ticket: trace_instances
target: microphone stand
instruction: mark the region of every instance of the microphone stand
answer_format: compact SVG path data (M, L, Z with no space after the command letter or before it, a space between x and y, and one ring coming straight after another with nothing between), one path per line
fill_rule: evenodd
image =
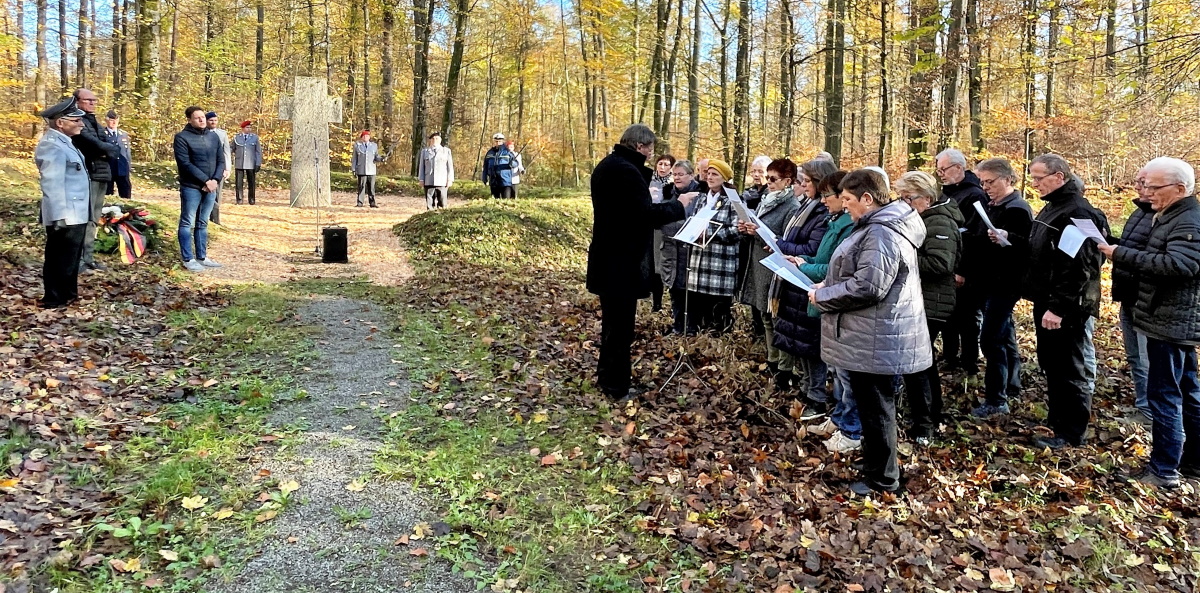
M318 256L323 256L322 245L321 214L320 213L321 209L320 180L321 176L319 146L319 141L314 138L314 164L316 172L315 181L316 194L314 203L316 210L316 245L313 252Z

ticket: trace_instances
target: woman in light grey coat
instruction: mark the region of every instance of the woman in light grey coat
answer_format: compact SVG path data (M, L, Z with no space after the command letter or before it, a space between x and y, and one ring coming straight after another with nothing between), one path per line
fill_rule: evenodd
M418 178L424 187L426 194L427 209L446 208L448 189L454 180L454 168L452 154L449 148L442 145L440 132L435 131L429 135L427 147L422 150L419 163Z
M896 453L897 437L894 376L903 375L907 384L915 385L923 379L919 373L931 367L932 357L920 283L917 250L927 234L920 215L904 202L894 200L883 176L875 171L860 169L849 174L840 184L845 206L854 221L854 229L833 254L826 278L810 295L810 300L822 312L821 357L828 365L849 371L851 387L858 404L862 424L863 480L852 485L850 490L863 496L873 491L896 491L901 485Z

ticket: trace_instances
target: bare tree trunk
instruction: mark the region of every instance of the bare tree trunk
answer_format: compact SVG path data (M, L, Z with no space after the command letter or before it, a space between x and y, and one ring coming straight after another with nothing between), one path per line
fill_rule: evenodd
M362 0L362 7L363 31L362 55L362 102L364 127L368 128L372 127L371 116L370 101L369 48L370 32L369 23L368 0Z
M215 37L215 12L214 3L210 1L205 3L204 24L204 44L206 55ZM206 96L211 97L213 89L213 75L214 71L211 58L206 56L204 59L204 92Z
M130 35L132 28L130 16L130 0L121 0L122 10L121 28L120 59L121 80L123 89L128 86L128 50Z
M885 167L888 148L891 142L892 131L891 124L891 113L888 60L889 59L888 44L891 36L888 11L891 0L880 0L880 51L879 55L880 73L880 133L877 154L877 166Z
M968 99L970 118L971 145L977 153L984 149L984 141L982 137L982 103L981 52L980 46L982 42L979 34L978 11L979 0L968 0L965 17L968 52Z
M315 0L307 0L307 8L308 28L307 32L308 46L308 56L306 76L312 76L315 72L317 42L316 37L315 4Z
M1108 79L1116 76L1116 41L1117 19L1117 0L1108 0L1106 10L1105 58L1105 72ZM1105 88L1109 88L1107 84Z
M170 85L174 85L178 81L177 58L177 53L179 34L179 10L172 8L171 30L169 56L168 73L168 78Z
M432 29L431 24L434 8L434 0L413 0L414 52L413 69L414 77L412 127L410 169L410 175L416 175L421 147L426 131L425 103L429 80L429 66L428 62L430 41Z
M915 42L911 42L909 89L907 105L909 118L908 145L908 170L919 169L925 165L929 156L929 131L932 113L932 84L928 75L931 63L936 59L935 51L936 29L930 25L930 21L939 17L937 0L915 0L910 7L910 30L919 32Z
M688 159L694 162L699 134L699 117L700 103L698 85L698 73L700 57L701 31L701 0L694 0L692 48L688 77L689 123L689 136L687 153Z
M88 25L87 0L79 0L77 16L77 33L75 73L75 86L79 88L88 86L87 79L87 73L88 36L87 33Z
M832 38L827 40L826 47L832 49L831 59L827 59L827 64L832 65L832 71L826 74L825 103L826 120L825 131L825 151L831 154L835 163L840 163L842 149L843 129L844 124L843 119L845 93L844 84L845 36L846 0L830 0L830 5L833 9L829 17L833 27L827 27L827 32L832 30Z
M738 41L735 66L735 86L733 110L733 142L732 163L735 178L731 180L739 192L744 184L747 146L746 137L742 130L748 126L749 114L749 97L750 75L749 69L750 21L750 0L739 0L739 15L737 27Z
M637 95L640 84L640 47L641 35L640 12L640 5L639 0L633 0L634 38L633 71L634 69L630 99L630 123L636 123L638 120L636 112L636 102L634 99Z
M1051 119L1054 115L1055 76L1056 72L1054 61L1056 57L1059 33L1059 18L1061 13L1060 4L1052 1L1049 14L1046 60L1044 110L1044 126L1043 147L1045 152L1050 152L1051 136Z
M69 87L70 83L68 66L69 62L68 57L70 54L67 38L66 28L67 24L67 0L58 0L58 12L59 24L58 30L60 81L59 79L60 94L65 95L69 93Z
M25 1L18 1L16 4L16 35L18 43L18 48L16 52L16 65L17 77L23 84L27 84L26 77L28 69L26 62L24 53L27 46L27 41L25 31Z
M113 66L111 83L115 93L115 99L119 101L122 85L121 76L122 76L120 55L122 47L123 41L122 37L124 16L121 11L121 4L120 0L113 0L112 3L113 24L110 38L112 46L111 45L112 62Z
M265 8L263 0L255 0L256 16L255 71L255 78L257 89L257 96L260 110L264 92L263 84L264 62L265 20Z
M939 136L938 152L957 142L958 89L961 69L961 51L963 20L963 0L951 0L949 27L946 45L946 52L943 70L941 132Z
M598 98L597 88L593 84L591 72L593 66L589 57L588 46L586 39L584 15L580 1L576 0L574 3L579 27L578 31L585 91L586 111L587 150L589 167L595 160L595 143L597 138Z
M722 136L722 156L725 161L731 160L730 153L731 135L730 124L730 114L728 96L728 30L731 0L724 0L722 11L722 22L719 29L720 37L720 50L718 63L719 73L720 99L720 125Z
M358 59L359 51L355 43L355 38L360 28L359 15L359 3L367 0L351 0L348 12L348 19L346 24L347 46L347 77L346 81L347 97L346 111L347 119L351 126L360 129L366 129L370 126L364 122L360 127L356 122L358 104L357 100L358 94Z
M327 88L333 88L332 42L332 30L330 18L330 13L329 0L327 0L323 3L324 11L324 40L323 44L327 84ZM354 119L352 113L350 119Z
M1032 135L1034 131L1032 125L1034 114L1035 88L1034 87L1033 60L1035 49L1037 21L1035 17L1037 13L1036 0L1026 0L1025 7L1026 25L1023 29L1023 44L1025 48L1023 55L1023 66L1025 81L1025 106L1026 124L1024 134L1024 154L1027 161L1032 159L1033 153Z
M790 0L782 0L780 24L781 28L781 42L784 48L780 55L780 81L781 93L779 118L782 137L783 154L790 156L795 112L794 106L796 73L795 56L794 20Z
M37 26L35 37L37 64L37 68L35 76L35 98L38 105L48 105L48 80L49 62L47 54L46 41L48 0L36 0Z
M457 0L454 17L455 29L451 59L448 70L442 118L442 126L443 136L448 142L456 113L456 108L458 101L458 90L465 48L465 39L469 17L472 6L469 0Z
M560 24L562 31L562 54L564 66L562 70L564 82L563 86L565 102L567 107L567 121L571 152L571 164L574 180L574 186L578 186L580 181L579 172L577 165L578 161L576 149L575 128L573 118L569 69L566 65L568 61L567 26L565 19L565 7L562 0L560 0ZM560 185L562 181L560 177Z
M87 0L88 6L88 34L86 38L87 44L87 56L89 77L96 76L96 52L97 48L96 35L96 26L95 24L97 20L95 0Z
M383 105L383 114L382 127L385 137L390 139L394 138L395 105L394 92L393 38L395 26L395 6L391 0L384 0L382 4L381 59L381 90ZM443 116L443 135L449 143L449 117Z
M137 64L135 80L135 96L139 108L150 117L156 116L160 64L158 50L160 27L160 0L138 0L138 11ZM147 139L152 147L155 139L154 128L150 127L151 133Z
M674 38L664 77L663 86L665 87L664 110L660 140L665 143L665 148L673 150L669 140L675 113L676 93L675 75L677 66L679 50L682 44L682 37L684 14L684 0L679 0Z

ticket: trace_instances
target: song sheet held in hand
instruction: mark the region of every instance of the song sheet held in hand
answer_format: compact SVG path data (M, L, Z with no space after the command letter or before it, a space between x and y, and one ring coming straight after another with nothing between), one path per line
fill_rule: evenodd
M1087 219L1071 218L1072 221L1086 237L1094 239L1101 245L1108 245L1106 238L1091 219Z
M760 263L788 282L807 291L812 291L814 286L810 279L793 264L787 260L777 251L760 260Z
M988 216L981 201L975 201L974 207L987 227L993 231L1000 231L993 223ZM998 243L1002 246L1011 246L1011 242L997 232Z
M1073 225L1066 226L1061 233L1058 248L1071 257L1075 257L1082 246L1089 238L1095 240L1098 244L1108 245L1106 239L1092 220L1072 218Z
M690 218L673 238L679 241L702 247L705 246L699 240L709 228L716 213L714 208L706 204L701 210L697 212Z
M756 233L764 242L770 248L773 253L779 252L776 236L757 216L754 212L750 210L743 201L734 201L733 205L738 216L740 222L754 224L757 228Z

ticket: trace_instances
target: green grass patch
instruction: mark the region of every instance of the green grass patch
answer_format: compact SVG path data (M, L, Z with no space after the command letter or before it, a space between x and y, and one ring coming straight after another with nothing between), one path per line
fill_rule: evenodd
M592 224L591 203L582 197L562 199L498 201L474 204L459 208L421 213L393 228L412 252L414 265L427 269L441 265L453 265L458 262L470 262L477 265L504 269L543 270L581 270L585 265Z

